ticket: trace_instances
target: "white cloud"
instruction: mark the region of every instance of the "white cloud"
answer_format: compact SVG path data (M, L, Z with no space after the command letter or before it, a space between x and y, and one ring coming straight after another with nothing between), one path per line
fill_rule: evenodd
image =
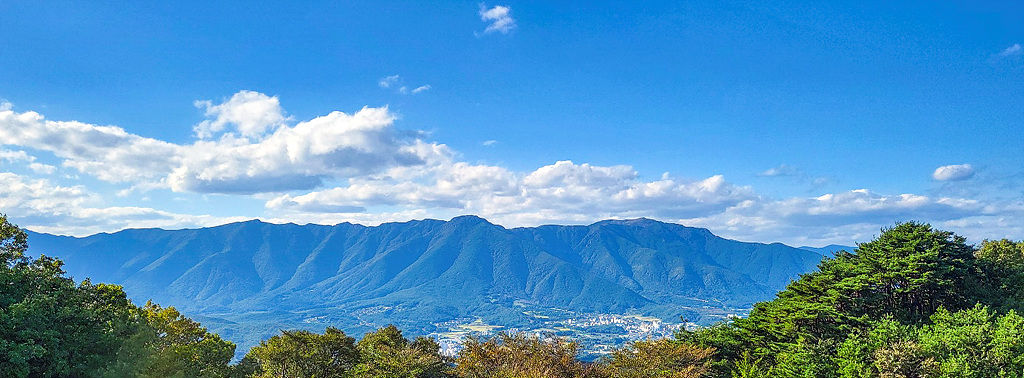
M182 157L181 164L167 177L170 187L178 191L218 192L225 193L251 193L316 188L327 178L342 178L372 174L391 166L419 165L434 157L420 154L442 152L445 148L420 150L417 146L418 140L405 136L391 128L395 117L385 108L365 108L354 114L336 112L288 127L281 128L258 143L252 143L242 140L223 139L215 142L199 142L189 147L189 154Z
M394 116L385 108L365 108L353 114L335 112L290 126L278 123L285 120L275 98L243 90L221 105L203 103L211 119L200 129L222 133L217 140L202 139L188 145L179 145L131 134L118 127L46 120L36 112L0 112L0 144L22 146L50 152L63 160L62 165L109 182L134 184L141 188L170 188L174 190L210 193L254 193L317 188L324 180L376 174L390 167L422 165L449 153L446 146L423 142L416 134L393 129Z
M563 161L528 172L515 172L502 167L453 162L430 167L396 168L373 179L353 179L348 185L299 195L282 195L267 202L266 207L276 219L315 219L318 215L327 219L358 222L372 219L379 209L387 209L392 221L399 214L414 214L443 219L460 214L476 214L507 227L560 223L588 223L603 219L645 217L709 228L717 234L742 240L781 241L796 245L848 244L868 240L881 228L899 221L920 220L940 225L971 218L976 224L996 225L995 219L1024 220L1024 205L988 202L966 198L918 195L910 193L891 195L860 189L825 194L817 196L774 199L759 195L750 187L735 185L716 175L702 180L679 180L666 174L656 180L645 180L630 166L596 166ZM970 237L1009 233L1022 226L1011 224L1000 229L964 228L954 230Z
M9 163L28 163L27 167L36 173L45 174L52 174L57 169L54 166L36 162L36 158L27 154L27 152L19 150L20 151L12 151L0 149L0 161L6 161Z
M396 92L404 95L409 94L417 94L432 89L429 84L422 85L410 90L408 86L406 86L403 79L398 75L393 75L380 79L377 84L382 88L387 89L392 89Z
M1024 47L1020 44L1015 44L996 54L1000 57L1006 57L1019 55L1024 54Z
M499 143L495 140L486 140L481 143L481 145L486 146L493 146Z
M943 197L934 197L912 194L886 195L862 189L826 194L815 197L797 197L775 200L763 198L743 202L720 213L698 218L680 219L685 224L710 228L717 234L744 240L778 240L795 245L824 245L833 243L848 244L854 241L868 241L882 226L890 226L899 221L915 220L942 224L950 221L972 217L999 217L1012 216L1019 219L1024 213L1011 206L997 206L970 199ZM963 230L968 236L976 237L975 230Z
M282 214L322 212L351 213L382 206L412 209L431 209L458 214L471 213L508 225L529 225L557 221L577 222L612 217L639 216L684 217L703 216L723 210L753 196L751 189L727 183L720 175L697 181L682 181L666 176L654 181L639 180L638 172L627 166L604 167L561 161L525 174L514 172L502 167L455 162L416 172L397 172L374 180L356 179L346 186L296 196L284 195L267 202L268 209Z
M378 85L382 88L389 88L399 83L400 81L400 75L392 75L383 78L378 81Z
M13 104L4 100L0 100L0 111L9 111L13 109Z
M263 202L269 221L328 223L350 221L371 224L474 213L508 227L558 223L588 223L603 219L645 217L710 228L714 233L739 239L817 245L868 240L880 227L907 220L920 220L947 226L968 236L1019 235L1024 223L1024 204L1003 198L996 201L959 193L936 195L876 193L866 189L833 192L810 197L766 198L750 187L729 182L719 174L700 179L683 179L667 174L647 178L629 165L602 166L562 161L523 172L499 166L458 161L458 154L442 144L425 140L423 134L395 129L395 116L386 108L365 108L353 113L334 112L301 122L288 119L276 98L244 90L220 104L200 102L209 118L202 129L212 134L187 144L176 144L132 134L116 126L101 126L73 121L51 121L34 112L0 111L0 146L19 146L34 153L49 153L61 161L63 181L73 183L79 173L125 186L109 190L123 200L148 190L207 193L252 194L248 198ZM179 214L161 209L104 205L109 198L93 193L80 185L63 185L6 172L0 178L0 209L17 217L19 223L40 231L79 234L133 227L179 227L218 224L228 218ZM51 173L57 168L39 163L25 150L0 149L0 164L21 164L40 173ZM968 164L940 167L934 175L937 180L967 179L975 171ZM781 165L761 173L766 176L805 175L794 167Z
M112 182L127 182L157 179L170 172L170 167L179 152L180 146L152 139L129 134L120 128L111 126L96 126L75 121L61 122L45 120L43 116L34 112L16 113L12 111L2 111L0 115L0 144L26 147L49 152L62 159L63 165L97 177L102 180Z
M759 176L770 177L797 176L801 174L800 170L794 167L790 166L786 164L782 164L778 166L771 168L758 174Z
M940 181L959 181L969 179L974 176L975 172L974 168L969 164L962 164L958 165L949 165L938 167L932 174L933 179Z
M0 172L0 187L5 188L0 193L0 210L20 226L36 231L81 236L107 231L119 230L125 228L158 227L172 228L209 226L242 220L244 217L215 217L203 215L184 215L149 208L135 207L101 207L102 199L98 194L90 192L83 185L62 186L45 179L35 179L8 172Z
M211 119L202 122L195 127L196 135L203 139L210 138L225 130L228 125L235 125L242 138L261 138L269 130L283 126L287 119L284 115L277 97L270 97L261 93L243 90L235 94L228 100L218 105L213 105L211 101L195 101L196 107L205 109L205 115Z
M479 13L482 21L490 23L484 31L485 34L496 32L506 34L516 27L516 21L511 15L511 8L504 6L495 6L489 9L481 3Z
M27 165L33 172L43 174L52 174L56 171L56 167L50 165L39 163L34 162Z
M9 162L30 162L35 160L35 158L30 156L24 151L12 151L8 150L0 149L0 159Z

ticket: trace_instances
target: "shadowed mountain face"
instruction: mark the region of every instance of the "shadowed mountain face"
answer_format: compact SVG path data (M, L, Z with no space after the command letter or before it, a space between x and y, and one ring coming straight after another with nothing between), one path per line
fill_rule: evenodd
M629 311L677 320L680 314L697 321L701 315L691 310L702 305L741 307L769 298L800 274L812 270L822 258L820 254L779 244L744 243L720 238L706 230L648 220L604 221L587 226L548 226L507 229L470 215L446 221L425 220L368 227L344 223L336 226L273 224L251 221L201 229L171 231L155 229L128 230L77 238L31 233L31 253L53 255L64 260L69 273L76 278L124 285L129 295L139 303L149 299L177 307L187 313L232 322L258 321L285 325L311 318L324 319L333 324L372 327L367 321L408 326L412 333L429 333L431 323L469 317L514 325L523 314L511 304L516 301L583 312L618 313Z

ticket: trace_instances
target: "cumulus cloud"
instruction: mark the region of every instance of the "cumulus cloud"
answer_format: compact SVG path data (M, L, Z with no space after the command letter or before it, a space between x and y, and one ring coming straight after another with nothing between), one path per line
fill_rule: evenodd
M949 165L938 167L932 174L933 179L940 181L958 181L970 179L975 175L975 169L969 164L961 164L959 165Z
M179 145L131 134L116 126L99 126L73 121L51 121L34 112L17 113L8 110L0 113L0 144L22 146L52 153L62 160L62 165L108 182L131 183L143 188L169 188L174 190L208 193L255 193L317 188L325 180L378 173L390 167L422 165L449 153L446 146L423 142L416 133L402 132L393 127L394 116L385 108L365 108L353 114L335 112L289 127L276 98L254 92L242 91L223 103L200 102L210 119L197 126L197 133L207 137L219 133L217 140L203 138L191 144Z
M29 228L36 231L81 236L107 231L119 230L124 228L155 227L175 228L208 226L243 220L243 217L216 217L205 215L187 215L141 207L106 207L101 205L102 197L80 185L63 186L44 179L35 179L8 172L0 172L0 187L5 188L0 193L0 209L21 227Z
M747 240L779 240L793 244L810 245L841 244L868 240L879 231L880 227L892 225L896 222L913 220L940 223L971 217L993 217L1020 216L1019 212L1012 206L995 205L972 199L904 194L892 195L877 193L865 188L810 197L798 197L774 200L762 198L743 202L722 212L705 217L679 220L684 223L709 228L722 235Z
M393 129L394 116L385 108L365 108L353 114L335 112L289 127L283 127L256 143L243 140L226 138L213 142L202 141L188 147L188 152L167 179L169 186L178 191L216 192L221 193L253 193L317 188L325 179L338 179L377 173L389 167L421 165L448 153L446 147L427 143Z
M277 97L271 97L261 93L242 90L226 101L218 105L213 105L212 101L196 101L194 106L204 109L206 116L212 118L198 124L195 128L196 134L201 138L209 138L224 130L229 125L234 125L241 136L247 138L258 138L266 134L267 130L283 126L286 120Z
M386 107L362 109L352 113L334 112L301 122L288 118L276 97L243 90L220 103L198 102L208 119L196 127L198 137L191 143L177 144L136 135L115 126L103 126L74 121L52 121L35 112L0 111L0 146L19 146L25 149L0 149L0 164L21 165L43 173L57 168L38 163L32 154L49 153L59 160L69 183L77 173L130 187L119 191L122 199L147 190L169 190L180 192L246 194L251 201L262 201L267 221L329 223L352 221L366 224L476 214L508 227L558 223L590 223L601 219L647 217L708 228L717 234L738 239L816 245L869 240L882 227L898 221L921 220L949 227L970 237L1012 235L1024 225L1024 202L1010 199L986 200L967 194L884 194L865 189L838 191L806 197L769 198L717 175L693 179L669 175L647 177L629 165L602 166L563 160L531 170L518 171L500 166L461 161L446 145L426 140L423 133L396 129L394 115ZM108 198L81 187L5 172L0 175L0 209L34 230L77 234L133 227L180 227L219 224L233 218L181 214L154 208L104 205ZM939 167L933 175L936 180L968 179L975 171L968 164ZM764 176L803 175L797 168L781 165L760 173Z
M354 179L346 186L295 195L281 195L265 203L269 212L280 219L314 219L317 215L340 221L372 221L376 209L392 209L391 216L424 212L431 217L444 218L461 214L476 214L507 227L560 223L590 223L601 219L647 217L707 228L718 234L743 240L778 241L802 245L848 244L871 239L883 227L899 221L920 220L940 225L972 218L978 224L994 224L994 219L1021 219L1024 215L1024 205L988 202L965 198L911 194L886 194L863 189L836 192L810 197L770 198L759 195L750 187L732 184L719 175L697 180L682 180L666 174L657 179L645 179L630 166L598 166L562 161L527 172L516 172L502 167L451 162L424 169L396 168L373 179ZM1007 233L1011 226L998 230L953 229L970 236Z
M0 160L11 162L25 162L34 160L34 157L29 156L25 151L12 151L8 150L0 149Z
M456 214L465 213L477 214L508 225L529 225L555 221L575 222L613 217L634 216L688 217L703 216L726 209L753 196L752 189L729 184L721 175L695 181L679 180L666 176L654 181L641 180L637 172L630 166L598 166L561 161L527 173L517 173L502 167L456 162L439 166L409 178L408 173L396 174L387 179L367 180L353 180L350 185L301 195L283 195L267 202L268 209L280 212L313 212L337 209L341 212L383 206L395 207L444 209Z
M479 13L482 21L490 23L489 24L484 31L484 34L499 32L503 34L506 34L516 27L516 21L511 15L511 8L504 6L496 6L488 8L481 3Z
M20 163L27 164L27 167L36 173L45 174L51 174L55 172L56 167L46 164L36 162L36 158L23 151L12 151L0 149L0 161L5 161L9 163Z
M63 165L97 177L102 180L113 182L127 182L157 179L168 173L179 151L180 146L127 133L123 129L112 126L97 126L75 121L59 122L45 120L43 116L34 112L16 113L12 111L1 111L0 116L0 144L26 147L52 153L62 160Z
M1024 47L1020 44L1015 44L1009 47L1008 47L996 55L1000 57L1007 57L1019 55L1024 54Z

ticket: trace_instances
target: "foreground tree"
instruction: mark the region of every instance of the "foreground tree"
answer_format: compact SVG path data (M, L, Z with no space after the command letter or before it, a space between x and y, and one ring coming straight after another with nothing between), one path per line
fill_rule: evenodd
M245 358L247 364L252 363L255 367L255 376L268 378L283 377L324 378L355 377L355 368L359 361L359 353L355 345L355 340L336 328L330 327L322 334L305 331L284 331L280 334L264 341L249 351Z
M390 325L367 334L357 343L357 348L360 354L360 364L356 367L357 376L369 378L435 378L446 377L449 369L447 359L440 354L440 347L434 340L422 337L415 338L412 342L402 336L401 332L395 325Z
M980 366L969 356L940 353L929 340L923 327L938 327L946 314L954 313L966 317L977 303L995 309L1001 314L1020 307L1024 293L1024 244L1005 241L983 243L981 250L967 244L964 238L922 223L908 222L885 229L877 239L862 244L852 253L843 251L820 263L818 271L801 276L771 301L758 303L747 318L693 332L682 332L676 336L681 341L714 348L719 352L711 364L712 375L717 377L770 375L776 377L972 376L951 374L946 366ZM970 353L979 353L980 344L957 340ZM975 328L965 327L953 333L960 335L971 334ZM999 367L1001 376L1014 376L1010 371ZM1020 357L1014 352L1002 352L1007 355Z
M150 352L147 359L142 360L144 365L139 377L209 377L213 378L226 377L232 373L228 364L234 355L235 345L222 339L218 335L210 333L198 323L184 316L173 307L164 308L149 301L142 309L147 325L137 336L149 340L143 347Z
M707 366L715 350L690 344L664 339L658 340L638 341L629 346L615 351L603 361L606 374L611 377L632 378L700 378L707 370Z
M78 285L64 274L61 261L45 256L34 259L27 257L27 234L0 214L0 372L11 377L92 377L116 359L121 345L137 331L142 315L119 286L91 283L87 280Z
M577 358L579 347L578 343L556 338L543 339L536 336L531 337L524 334L509 335L504 333L486 340L475 337L467 338L456 360L456 373L462 378L577 378L602 377L600 367L581 362Z
M171 308L163 308L151 303L142 308L134 306L120 286L92 283L86 280L79 284L66 277L60 260L45 256L33 259L26 255L28 247L26 232L8 222L6 217L0 215L0 377L228 377L232 372L229 363L235 347Z

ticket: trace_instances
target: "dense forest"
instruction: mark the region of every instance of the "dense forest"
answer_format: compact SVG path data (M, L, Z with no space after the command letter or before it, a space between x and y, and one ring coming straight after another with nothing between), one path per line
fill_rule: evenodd
M803 275L770 301L758 303L748 317L693 331L680 330L675 339L639 341L592 363L577 359L578 343L560 338L505 334L490 338L468 338L457 356L443 356L434 340L423 338L407 339L397 327L384 327L356 339L333 327L321 334L304 331L284 331L250 350L240 362L230 363L236 347L171 308L149 303L140 307L132 303L119 286L83 281L77 283L63 272L61 261L47 256L29 257L26 233L0 215L0 377L541 377L844 377L1024 377L1024 318L1019 313L1024 303L1024 242L986 241L977 246L967 244L963 237L920 223L902 223L883 230L878 238L822 262L816 272Z

